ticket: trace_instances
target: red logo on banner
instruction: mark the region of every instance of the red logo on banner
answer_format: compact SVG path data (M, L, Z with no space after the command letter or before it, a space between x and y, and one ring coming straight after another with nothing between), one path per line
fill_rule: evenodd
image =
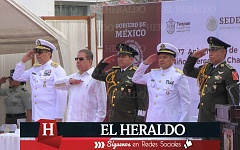
M62 136L58 136L56 120L51 120L41 119L37 122L40 122L40 126L38 136L38 142L51 146L57 148L59 148L62 140Z

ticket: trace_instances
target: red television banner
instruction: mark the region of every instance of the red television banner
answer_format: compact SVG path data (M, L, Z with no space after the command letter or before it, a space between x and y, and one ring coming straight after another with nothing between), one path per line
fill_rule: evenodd
M55 149L64 150L94 150L98 149L111 150L146 150L170 150L174 149L183 150L187 149L188 150L204 150L208 149L215 150L219 150L220 148L220 140L205 140L195 139L177 140L173 138L173 140L169 140L172 138L170 138L167 140L154 139L148 138L127 138L129 139L123 138L69 138L62 138L62 140L59 148L55 148L55 147L44 144L33 138L21 138L20 143L20 149L23 150L57 150Z

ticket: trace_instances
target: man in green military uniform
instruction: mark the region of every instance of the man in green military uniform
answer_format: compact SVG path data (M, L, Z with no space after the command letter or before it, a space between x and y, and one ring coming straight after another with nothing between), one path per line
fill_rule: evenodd
M111 71L105 72L104 69L107 65L113 63L116 55L110 56L100 61L100 62L97 66L92 74L93 78L107 83L107 89L108 99L110 106L110 110L108 114L109 120L111 122L141 122L145 121L146 112L147 108L148 100L148 94L147 89L145 85L137 84L132 82L132 77L137 68L137 67L133 66L134 56L139 54L138 52L129 46L125 44L119 44L116 46L117 52L118 64L119 66L112 67Z
M197 79L199 87L200 102L198 108L199 108L198 121L201 122L215 122L215 104L222 104L239 105L239 87L234 85L239 81L238 74L236 70L228 64L226 63L225 58L227 53L227 49L230 45L220 40L215 37L210 37L206 40L209 44L209 49L205 48L206 49L199 50L193 53L188 57L183 70L186 75ZM194 66L197 60L206 54L207 50L209 53L209 62L207 62L201 66L196 68ZM233 96L233 100L225 87L234 86L231 90Z

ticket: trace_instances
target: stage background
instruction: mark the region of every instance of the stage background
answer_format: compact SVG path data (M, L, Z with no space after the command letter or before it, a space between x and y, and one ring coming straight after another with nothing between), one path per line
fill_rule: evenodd
M177 59L175 66L177 68L182 69L186 59L190 52L199 49L206 48L208 47L207 38L210 36L215 36L233 46L227 50L229 51L225 60L239 72L240 68L239 64L240 62L239 54L240 46L240 16L239 11L240 1L236 0L227 1L223 0L205 0L201 1L189 0L184 1L177 1L141 4L110 6L105 6L103 11L104 23L103 58L117 53L115 47L117 43L125 43L137 49L140 53L140 58L139 56L135 62L135 66L152 54L156 52L156 46L161 42L167 42L173 44L179 49L180 55ZM199 102L198 87L196 81L196 79L188 78L191 91L190 91L192 100L191 113L191 121L196 121L198 111L197 106ZM197 66L201 65L208 60L208 54L197 61ZM137 31L141 32L140 36L129 34ZM149 68L154 68L158 67L157 62ZM116 65L116 63L108 66Z

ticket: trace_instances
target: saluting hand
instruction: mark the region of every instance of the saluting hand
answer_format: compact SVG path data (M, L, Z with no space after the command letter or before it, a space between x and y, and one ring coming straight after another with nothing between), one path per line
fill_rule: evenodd
M30 60L34 57L34 50L29 50L23 57L21 61L21 62L25 63Z
M0 85L6 82L7 77L2 77L0 80Z
M204 49L195 51L192 55L192 57L199 58L200 58L206 55L206 51L209 49L205 48Z
M69 81L69 83L74 85L79 84L83 82L85 81L83 81L80 79L81 80L71 78Z
M143 63L146 65L150 65L155 61L157 60L158 56L157 54L153 54L149 56Z
M111 63L115 62L116 54L115 54L113 55L112 55L108 57L103 60L105 64L106 63Z

